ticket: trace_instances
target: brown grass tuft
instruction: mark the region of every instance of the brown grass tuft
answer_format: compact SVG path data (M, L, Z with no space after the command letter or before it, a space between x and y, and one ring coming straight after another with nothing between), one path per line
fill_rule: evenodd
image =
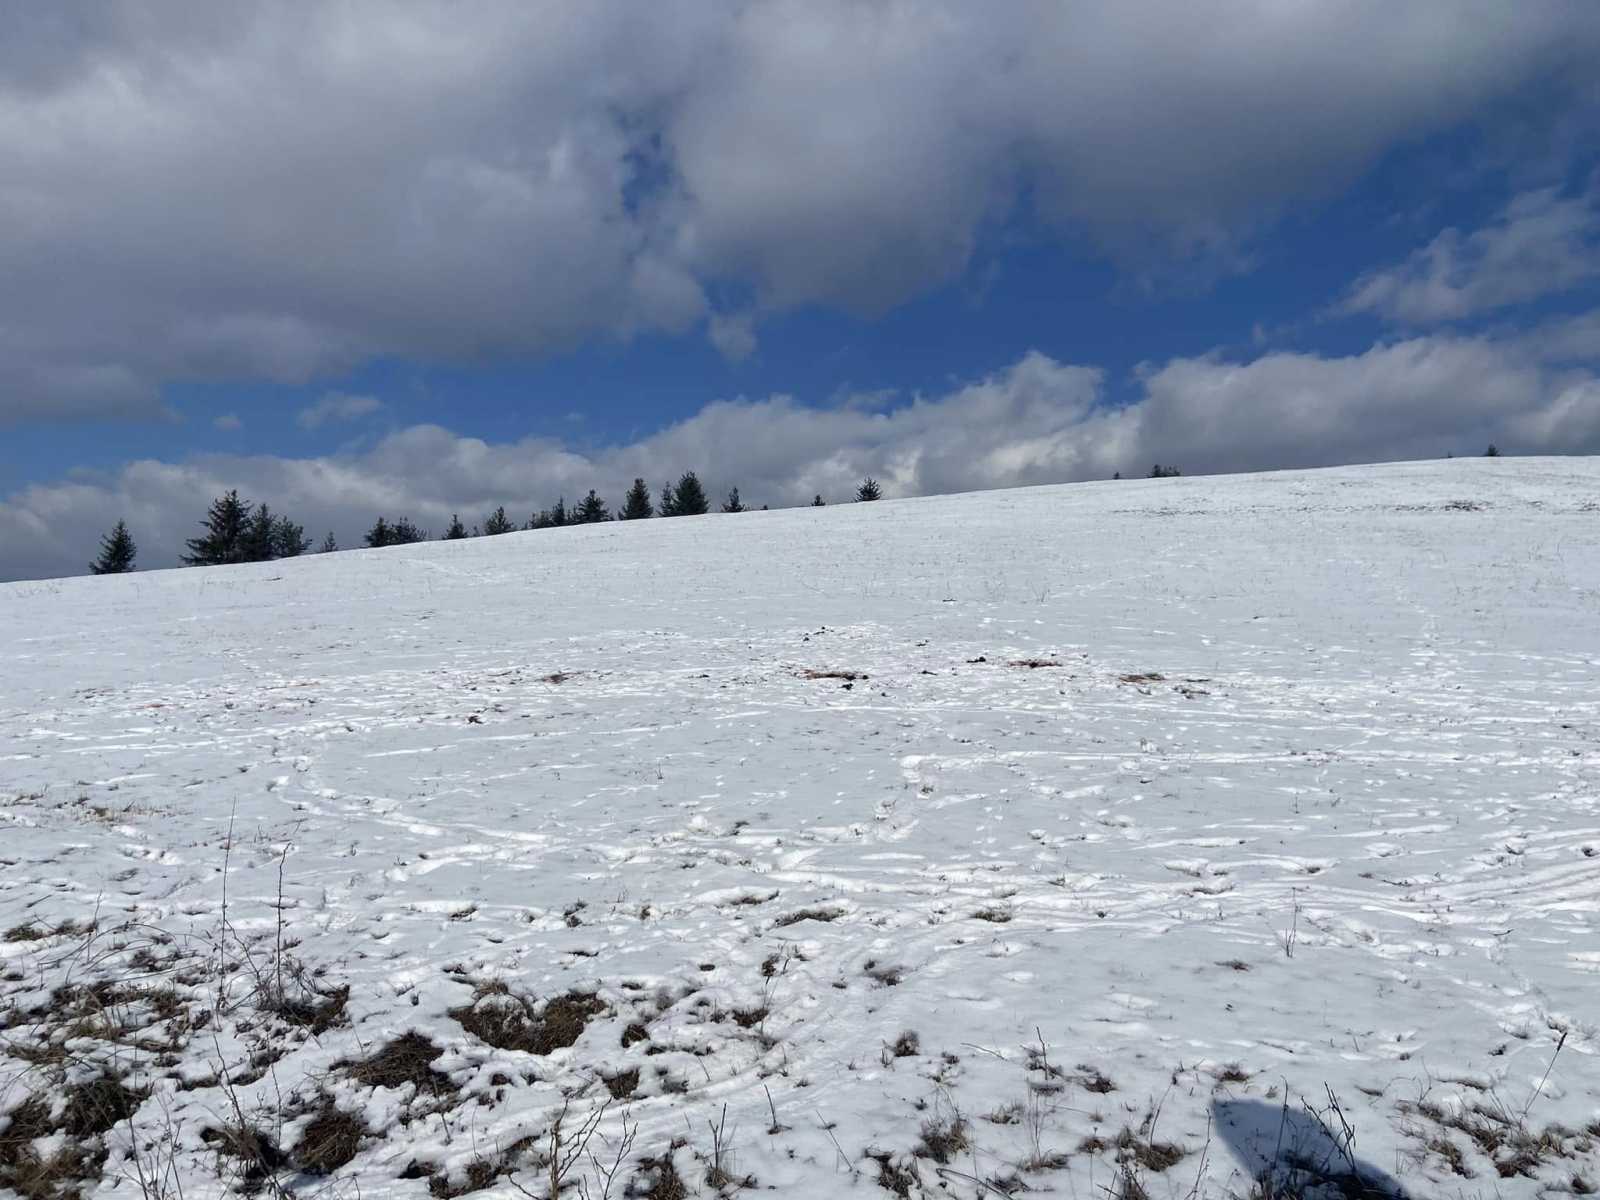
M409 1083L415 1085L419 1092L453 1092L456 1088L448 1077L434 1069L431 1064L443 1054L443 1050L420 1032L410 1031L392 1040L367 1059L349 1065L347 1069L352 1078L369 1087L399 1088Z

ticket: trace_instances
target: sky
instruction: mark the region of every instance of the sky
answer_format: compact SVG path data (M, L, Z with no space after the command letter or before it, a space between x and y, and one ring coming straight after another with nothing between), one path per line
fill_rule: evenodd
M964 0L766 0L569 4L533 0L161 3L0 0L0 580L83 573L110 525L127 520L145 568L173 566L211 498L231 487L351 546L381 513L441 532L457 511L470 527L499 504L519 518L595 487L615 505L636 475L655 487L687 470L757 506L847 500L868 474L892 497L1145 474L1156 461L1201 474L1476 454L1600 453L1600 5L1590 0L1150 0L969 3Z

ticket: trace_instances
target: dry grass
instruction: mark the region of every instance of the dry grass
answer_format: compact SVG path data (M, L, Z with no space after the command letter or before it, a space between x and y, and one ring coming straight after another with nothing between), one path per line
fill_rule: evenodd
M831 922L846 914L843 909L819 907L801 909L777 918L774 922L774 928L786 928L805 921Z
M367 1059L348 1065L346 1069L352 1078L369 1087L398 1088L412 1083L419 1092L441 1093L455 1091L455 1086L448 1077L434 1069L431 1064L443 1054L443 1050L421 1033L411 1031L390 1041Z
M967 1123L959 1115L946 1118L935 1118L923 1123L921 1130L921 1139L914 1151L918 1156L929 1158L942 1165L947 1164L957 1155L967 1149L970 1144Z
M494 990L480 994L473 1004L450 1012L466 1031L498 1049L528 1052L541 1056L575 1044L592 1018L606 1011L606 1006L593 994L574 991L552 998L538 1011L524 999L504 991Z
M627 1099L632 1097L636 1090L640 1079L640 1071L637 1067L628 1070L605 1076L604 1081L611 1096L617 1099Z
M334 1107L331 1100L325 1100L322 1108L304 1130L294 1152L297 1164L306 1172L313 1175L331 1175L354 1158L367 1131L360 1118Z

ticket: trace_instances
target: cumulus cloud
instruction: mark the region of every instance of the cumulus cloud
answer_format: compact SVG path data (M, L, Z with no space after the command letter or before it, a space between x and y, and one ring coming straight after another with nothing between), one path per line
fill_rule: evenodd
M1492 224L1467 234L1447 228L1401 264L1368 273L1357 280L1339 308L1346 313L1371 312L1395 321L1418 325L1459 320L1572 289L1600 277L1600 180L1598 176L1582 194L1564 197L1555 187L1518 194Z
M1148 365L1138 373L1139 396L1126 406L1108 403L1103 371L1030 353L1003 370L938 395L848 397L818 408L785 396L719 401L643 440L581 452L549 438L495 445L429 424L396 431L363 452L302 459L214 454L179 463L136 461L114 475L29 487L0 502L0 579L80 572L85 551L116 519L126 518L139 541L144 567L170 565L212 496L232 487L352 546L377 515L407 516L438 533L456 511L470 524L501 503L520 519L564 496L570 500L594 487L615 503L636 475L653 486L694 468L715 495L736 484L748 504L802 505L815 493L843 500L868 473L893 497L1143 473L1152 462L1175 463L1191 473L1436 457L1448 451L1475 453L1491 440L1517 453L1600 453L1600 377L1575 359L1600 360L1600 344L1574 356L1600 313L1529 336L1471 337L1428 335L1378 345L1346 357L1275 352L1242 361L1215 354Z
M220 415L213 419L212 424L215 429L222 432L235 432L243 428L243 421L235 414L230 413Z
M301 409L296 416L296 423L306 430L316 429L328 423L346 423L377 412L383 408L383 403L377 397L336 392L329 392L314 403Z
M964 270L983 231L1026 206L1045 224L1118 255L1229 253L1234 239L1286 202L1337 187L1392 146L1472 120L1508 94L1563 95L1600 54L1600 6L1572 0L1356 0L1335 6L1243 0L1126 0L1114 5L1028 0L992 7L955 0L758 0L731 6L676 0L628 6L489 0L479 4L224 0L206 7L64 2L11 6L0 50L0 350L0 422L160 414L159 387L172 380L247 377L302 383L389 353L436 361L540 353L589 339L702 329L732 358L754 345L749 315L729 318L712 298L734 294L746 315L810 302L876 313Z

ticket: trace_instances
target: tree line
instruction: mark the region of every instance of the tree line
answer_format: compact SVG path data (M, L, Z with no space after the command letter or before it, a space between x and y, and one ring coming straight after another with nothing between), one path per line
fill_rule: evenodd
M688 471L675 483L664 484L655 499L642 478L636 478L616 513L594 488L570 509L562 496L553 507L533 513L525 524L518 524L501 505L470 530L455 513L440 540L448 540L620 520L701 515L711 511L711 502L695 471ZM213 501L201 523L202 535L187 540L182 562L192 566L255 562L300 556L312 549L302 526L262 504L256 505L241 500L236 489ZM114 574L134 571L137 547L125 521L120 520L103 539L99 556L89 567L92 574ZM392 521L381 515L362 537L366 547L384 547L430 541L432 535L405 516ZM855 501L876 501L882 497L881 486L870 476L856 489ZM737 487L731 488L719 507L722 513L748 512ZM331 530L318 548L320 554L340 549ZM826 505L821 495L816 494L811 506Z
M700 515L710 512L710 501L695 472L689 470L675 483L664 483L655 501L643 479L636 478L615 514L594 488L570 510L562 496L552 508L533 513L525 524L515 522L501 505L470 531L455 513L441 540L453 540L531 530L623 520ZM186 541L188 553L180 557L185 565L211 565L264 561L298 556L312 549L302 526L262 504L255 506L240 500L236 489L213 501L202 523L204 534ZM134 571L137 546L124 521L120 520L103 538L99 557L89 566L92 574L113 574ZM381 515L362 538L369 548L430 541L432 535L404 516L392 522ZM881 499L881 486L869 475L858 487L854 497L858 503ZM732 487L719 508L724 514L748 511L737 487ZM1182 475L1178 467L1156 463L1147 477L1170 478ZM340 549L331 531L317 549L323 554ZM1499 447L1490 443L1483 457L1500 457ZM817 493L810 506L821 507L827 502ZM1112 478L1123 479L1120 470Z

